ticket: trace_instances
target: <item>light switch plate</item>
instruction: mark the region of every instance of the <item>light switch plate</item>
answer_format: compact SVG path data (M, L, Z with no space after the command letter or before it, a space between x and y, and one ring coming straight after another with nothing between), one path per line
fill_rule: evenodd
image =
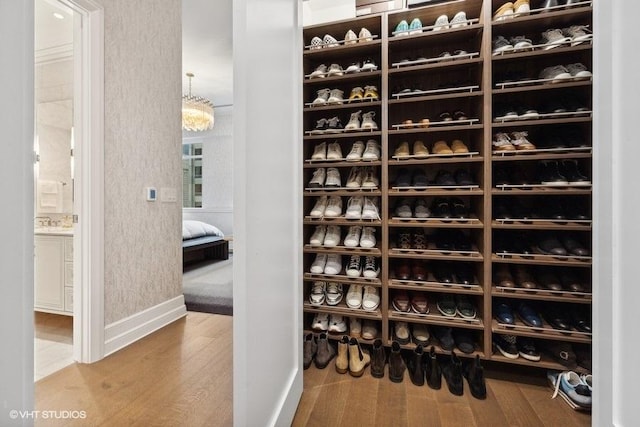
M173 203L177 202L177 192L175 188L165 187L160 189L160 200L163 202Z

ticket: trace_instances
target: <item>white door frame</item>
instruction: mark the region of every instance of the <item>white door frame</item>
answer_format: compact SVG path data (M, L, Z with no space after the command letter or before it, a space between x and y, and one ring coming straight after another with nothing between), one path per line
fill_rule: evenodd
M104 357L104 16L102 6L91 0L58 0L82 16L80 27L74 36L74 74L79 77L74 78L74 136L78 142L74 148L75 165L74 212L78 219L74 227L74 261L73 322L74 360L83 363L92 363Z

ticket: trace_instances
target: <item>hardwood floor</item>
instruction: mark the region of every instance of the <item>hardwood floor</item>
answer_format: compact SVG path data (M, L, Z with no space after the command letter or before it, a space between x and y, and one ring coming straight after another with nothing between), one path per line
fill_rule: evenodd
M85 411L86 419L37 419L35 425L57 426L232 426L232 317L194 312L188 312L187 317L171 324L124 349L94 364L73 364L37 382L35 386L35 410L70 411Z
M187 317L92 365L73 364L41 380L36 383L36 410L85 411L86 419L37 419L36 426L232 426L232 317L194 312L189 312ZM484 427L505 426L560 426L567 427L590 426L590 414L573 411L559 398L551 399L552 390L547 386L543 370L536 370L537 376L526 374L523 370L496 364L486 367L488 398L481 402L470 395L465 380L465 394L460 397L450 395L444 382L441 390L414 386L407 377L399 385L387 379L374 379L367 370L361 379L338 374L332 362L325 370L318 370L313 366L304 372L304 391L292 426L444 426Z
M34 312L34 329L35 333L34 352L34 380L37 381L73 363L73 317L39 312Z
M343 375L337 373L332 362L326 369L318 370L313 366L304 372L304 390L292 426L394 426L465 427L532 426L566 427L589 426L591 422L590 414L572 410L561 398L551 399L552 391L546 382L544 370L536 370L537 375L524 374L521 368L507 371L503 365L493 364L485 370L487 387L487 400L477 400L470 395L466 381L464 395L459 397L449 394L444 378L441 390L433 390L426 385L422 387L414 386L405 372L404 382L398 384L390 381L386 371L384 379L377 379L370 376L368 368L362 378L354 378L347 374Z

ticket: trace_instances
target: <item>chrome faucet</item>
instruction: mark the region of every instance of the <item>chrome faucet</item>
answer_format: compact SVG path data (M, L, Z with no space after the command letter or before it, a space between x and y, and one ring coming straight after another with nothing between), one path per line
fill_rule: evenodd
M47 216L43 216L45 217L36 217L35 220L38 221L39 225L42 226L51 226L51 218Z

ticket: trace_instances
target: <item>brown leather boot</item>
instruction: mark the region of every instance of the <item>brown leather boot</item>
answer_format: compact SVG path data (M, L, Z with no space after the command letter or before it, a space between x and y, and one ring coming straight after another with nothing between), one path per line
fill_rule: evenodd
M391 353L389 359L389 377L392 382L399 383L403 381L404 372L406 368L406 366L401 354L401 349L400 344L396 341L392 341Z
M382 339L376 339L373 344L372 351L371 359L372 359L370 372L372 376L376 378L384 378L384 370L386 359L385 349L382 343Z
M349 342L349 372L352 376L359 377L363 375L366 366L370 364L370 355L362 350L356 338L351 338Z
M348 354L349 348L349 336L344 335L338 344L337 356L335 366L337 372L341 374L345 374L349 369L349 358Z
M317 350L316 355L314 359L315 365L318 369L324 369L333 358L335 355L335 349L331 345L328 340L327 334L323 332L319 336L317 342Z

